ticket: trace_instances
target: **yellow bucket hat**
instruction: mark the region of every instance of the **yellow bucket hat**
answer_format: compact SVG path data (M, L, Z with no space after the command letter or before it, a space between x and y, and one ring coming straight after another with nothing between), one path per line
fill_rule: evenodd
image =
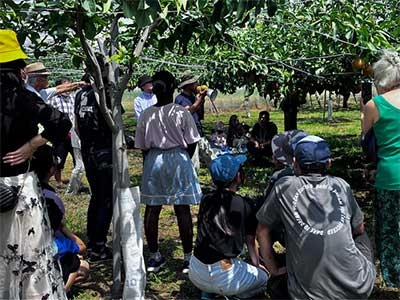
M19 59L26 59L27 55L23 52L17 39L16 34L14 31L10 30L2 30L4 29L0 30L0 63L5 63L13 61Z

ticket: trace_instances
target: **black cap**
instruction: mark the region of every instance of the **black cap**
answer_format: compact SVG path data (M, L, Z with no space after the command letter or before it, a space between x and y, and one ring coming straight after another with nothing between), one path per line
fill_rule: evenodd
M138 87L141 88L143 88L141 87L148 83L151 83L152 82L152 78L150 76L144 75L140 77L138 81Z

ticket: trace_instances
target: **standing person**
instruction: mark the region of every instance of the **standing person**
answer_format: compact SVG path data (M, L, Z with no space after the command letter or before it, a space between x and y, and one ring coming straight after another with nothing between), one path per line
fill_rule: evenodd
M244 155L233 156L229 154L218 156L212 163L210 169L212 179L217 189L203 196L199 209L197 239L192 258L190 262L189 277L193 284L202 291L202 299L207 297L207 293L214 293L225 296L237 296L241 298L248 298L261 292L267 288L268 275L265 269L259 266L258 252L255 246L255 235L257 224L255 212L250 203L236 193L244 180L244 172L241 166L247 159ZM251 258L251 265L238 258L245 242Z
M191 113L199 133L202 138L204 135L203 128L201 122L201 118L204 113L204 102L207 88L200 92L198 96L196 96L197 92L198 82L199 76L196 76L189 71L185 71L181 77L181 81L177 88L181 90L181 92L175 99L175 103L184 107ZM193 156L192 161L196 170L199 171L200 167L199 149L197 145Z
M165 263L165 259L159 251L158 242L158 228L159 216L163 205L173 205L177 217L180 236L182 241L184 256L182 272L187 274L193 245L193 227L190 206L199 203L201 196L201 191L198 179L190 158L193 154L197 143L200 139L195 123L189 112L181 106L173 103L173 93L176 86L176 81L172 74L166 71L159 71L153 77L153 90L158 100L156 104L144 111L137 126L135 142L136 147L143 150L145 154L141 188L141 198L146 207L144 219L144 227L150 254L147 266L147 272L157 272Z
M254 158L256 162L260 163L266 158L272 156L271 139L272 141L273 136L277 134L277 127L274 123L270 121L270 116L268 111L261 111L259 114L259 118L257 123L253 127L251 134L251 138L247 145L249 152Z
M306 136L296 144L294 152L294 168L297 175L281 177L275 184L257 215L259 223L257 230L257 236L260 246L260 251L267 269L273 274L277 272L277 263L273 255L273 245L270 232L274 229L284 228L286 237L286 259L288 278L288 289L291 299L366 299L371 293L374 286L376 273L373 261L372 248L364 228L363 215L352 193L351 187L341 178L327 175L327 170L330 165L330 150L326 141L316 136Z
M21 49L14 31L8 30L0 30L0 126L1 130L0 159L0 299L66 299L62 278L54 263L53 237L48 216L41 189L35 172L30 169L30 159L38 147L44 144L49 140L57 143L61 137L66 135L72 126L67 116L48 105L39 96L25 89L22 74L23 70L26 65L24 61L27 57ZM38 123L45 129L38 135Z
M139 78L138 85L138 86L142 91L142 92L139 96L135 98L134 103L134 110L137 123L138 122L141 115L145 109L157 103L157 99L152 90L153 89L152 80L150 76L144 75Z
M71 134L71 144L73 151L73 155L75 163L71 175L65 194L77 194L82 186L82 177L85 169L82 157L81 148L81 142L79 137L76 131L76 121L73 122L73 127L70 132Z
M182 76L181 81L177 88L181 90L181 92L175 99L175 103L180 105L186 108L191 113L199 133L201 137L204 135L200 117L199 112L203 109L205 97L207 89L200 92L198 96L196 96L197 92L198 82L199 76L196 76L189 71L185 71Z
M82 157L87 177L91 191L91 197L88 209L87 222L88 252L88 257L91 262L112 258L112 252L110 248L106 246L108 231L111 223L113 211L112 194L112 133L106 122L98 104L92 86L88 85L77 93L75 101L75 112L76 130L79 135L81 142L81 149ZM111 106L109 97L106 97L107 107ZM90 75L86 73L85 77L88 83ZM103 74L103 79L106 84L107 77Z
M51 74L42 62L36 62L25 67L25 73L28 79L28 83L26 88L30 91L36 94L40 97L46 102L51 98L57 95L75 90L86 85L86 83L82 81L62 84L58 85L55 87L49 88L48 76Z
M69 152L73 159L73 164L75 167L75 159L71 142L71 131L75 129L72 128L69 134L60 142L54 145L55 151L56 156L60 158L60 162L57 166L54 176L58 185L62 185L62 171L64 168L64 166ZM48 99L48 104L52 106L62 112L67 114L72 124L74 124L74 97L68 92L63 92L65 93L60 93ZM71 83L69 79L65 78L61 78L56 81L56 85L67 84Z
M366 134L372 127L375 133L378 149L377 153L378 159L375 186L377 191L375 204L376 240L376 244L382 273L385 284L389 287L400 287L400 170L400 55L394 52L385 51L380 59L373 65L375 82L376 89L379 95L375 97L364 106L364 118L362 124L362 128L363 134Z

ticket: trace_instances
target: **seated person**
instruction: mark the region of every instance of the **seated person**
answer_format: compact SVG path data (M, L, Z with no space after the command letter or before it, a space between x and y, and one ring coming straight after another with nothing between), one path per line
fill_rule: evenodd
M86 246L83 241L66 227L64 220L65 209L62 201L48 182L56 170L57 160L52 147L48 145L43 145L35 152L33 161L42 189L45 199L51 226L55 234L55 246L58 258L61 266L66 292L69 292L73 284L83 281L88 278L89 270L89 264L77 254L83 254L86 250Z
M197 238L189 269L189 278L195 286L205 293L213 293L225 296L235 295L242 298L247 298L259 293L266 289L268 278L267 272L258 265L258 253L255 246L255 232L256 222L254 209L250 203L236 193L244 179L244 173L241 166L247 158L243 155L233 156L229 154L224 154L213 160L210 170L213 181L217 189L203 196L199 209ZM251 260L251 265L238 258L246 241Z
M236 144L238 140L242 137L243 133L243 129L241 124L237 115L231 115L229 120L229 124L227 136L227 145L232 148L236 147L235 143Z
M273 137L271 145L273 156L272 154L272 158L275 168L274 172L269 179L267 187L264 194L266 198L276 181L280 179L281 177L294 175L293 163L294 149L291 147L294 145L301 139L308 135L303 130L292 130L290 131L286 131L281 134L278 134Z
M257 123L253 127L250 140L247 145L249 153L253 156L254 160L259 163L265 158L272 156L271 141L273 136L277 134L277 127L274 123L269 120L269 111L261 111L259 114L259 118Z
M367 299L373 290L376 273L370 243L364 228L363 215L352 193L351 187L341 178L327 175L327 170L331 163L329 146L325 140L315 136L306 136L295 145L294 156L294 167L296 176L286 176L279 179L274 185L264 204L257 214L258 221L257 236L260 246L260 250L267 269L273 274L277 269L277 264L274 258L270 233L271 229L283 227L286 233L286 259L288 279L287 285L291 299Z
M224 123L220 121L216 123L215 130L210 139L210 142L213 147L222 148L226 147L227 145L227 137L225 132Z

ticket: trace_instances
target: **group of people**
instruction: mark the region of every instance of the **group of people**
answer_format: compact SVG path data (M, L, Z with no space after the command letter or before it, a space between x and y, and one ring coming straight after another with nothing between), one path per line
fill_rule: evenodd
M260 113L258 123L250 130L241 124L236 115L230 118L226 141L218 137L217 141L233 147L245 136L249 156L259 161L271 156L276 167L263 196L256 200L240 196L238 192L245 181L247 155L226 153L214 158L209 168L215 189L203 195L196 170L198 162L198 143L204 134L201 122L204 116L204 103L207 90L197 90L198 77L189 72L183 74L179 83L169 71L158 71L151 77L143 75L138 84L143 92L133 103L137 120L135 146L143 152L143 167L141 187L141 201L145 205L144 230L150 254L147 263L147 272L158 272L167 261L159 249L158 230L159 217L163 205L174 205L184 256L181 270L202 293L202 298L210 298L214 294L247 298L266 290L268 282L278 278L287 281L287 299L363 299L371 295L376 275L372 248L365 230L363 214L354 197L350 186L343 179L327 174L332 161L329 145L323 138L300 131L291 131L280 134L266 111ZM89 261L108 259L113 255L107 245L107 236L112 216L112 136L98 105L88 72L81 82L73 83L62 81L52 90L47 88L47 78L50 74L41 62L26 66L26 56L18 43L15 32L0 29L0 90L1 94L0 195L0 299L66 299L65 291L74 283L87 278L89 264L80 255L87 251ZM400 165L400 58L397 53L386 52L374 66L376 86L380 95L367 103L364 109L363 134L374 128L378 147L376 227L376 242L383 278L387 286L400 287L400 260L399 256L400 228ZM49 184L49 178L55 174L59 180L61 168L56 156L75 149L68 137L71 127L80 141L80 152L91 192L87 221L87 246L64 225L65 208L60 198ZM196 241L193 248L193 224L190 206L199 204ZM278 241L287 249L283 259L278 259L273 246ZM66 92L80 88L71 107ZM245 243L251 261L241 259ZM221 136L223 127L220 123L215 133ZM174 100L175 88L181 89ZM42 125L44 131L38 132L38 124ZM50 140L54 147L45 145Z
M147 109L137 123L136 146L145 152L142 182L143 201L146 205L145 230L150 252L148 271L157 271L164 266L166 259L158 250L158 220L162 205L174 204L184 251L184 271L188 265L189 279L203 292L202 297L207 298L212 294L230 296L249 297L265 289L269 280L282 277L287 281L287 296L294 299L315 298L367 298L372 292L376 275L372 247L364 227L364 216L354 197L350 186L343 179L328 175L331 159L329 145L323 138L298 131L286 132L278 134L276 125L270 121L268 112L260 112L259 120L252 129L246 132L235 114L231 117L227 134L223 122L218 122L209 141L216 147L234 146L243 136L247 137L248 156L258 161L271 157L277 170L271 177L261 201L252 201L236 194L245 179L243 164L248 158L243 155L222 154L212 161L209 167L216 190L201 196L196 171L189 162L196 144L200 139L198 115L193 118L193 107L205 100L193 92L187 104L181 105L182 91L173 104L173 92L177 85L172 75L166 72L159 72L153 76L153 90L158 102L154 107ZM384 281L387 286L399 287L399 257L397 253L399 238L399 188L398 171L400 134L394 127L398 125L398 93L400 81L398 73L400 63L398 54L388 52L375 64L378 93L388 93L376 97L365 106L363 133L373 126L377 132L379 164L376 186L378 191L376 212L377 250ZM196 243L192 254L192 224L189 205L200 203ZM272 246L276 240L286 247L285 260L278 259ZM244 262L239 257L246 243L251 263ZM390 134L385 134L388 124L393 127ZM181 217L183 206L186 212L186 218ZM378 104L384 107L377 109Z
M112 216L112 182L111 131L106 124L95 98L91 84L89 70L82 81L72 82L66 79L61 79L54 88L48 88L48 78L51 74L41 62L26 65L25 60L27 56L22 50L17 40L16 33L10 30L0 30L0 76L1 108L0 119L1 123L0 164L0 228L0 299L66 299L66 295L73 283L86 279L90 265L80 256L85 253L91 262L113 257L112 252L106 245L108 232ZM60 198L49 184L49 177L54 176L58 184L62 184L61 171L68 153L73 153L74 169L66 193L78 193L84 169L90 186L91 196L88 212L87 229L87 245L65 226L65 208ZM74 98L69 92L81 88ZM46 145L49 140L53 146ZM43 128L39 132L39 125Z

